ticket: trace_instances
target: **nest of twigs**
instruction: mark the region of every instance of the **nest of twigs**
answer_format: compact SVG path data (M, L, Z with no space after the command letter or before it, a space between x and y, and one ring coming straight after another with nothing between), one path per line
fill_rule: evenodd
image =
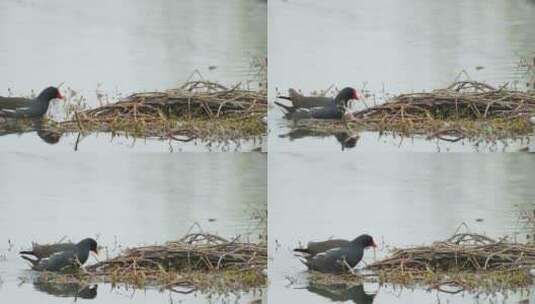
M261 287L265 282L265 276L264 271L267 266L267 248L265 244L248 243L237 240L229 240L210 234L190 234L179 240L170 242L163 245L146 246L127 249L124 253L116 257L90 266L86 268L90 274L107 278L114 282L123 282L141 285L152 283L169 287L178 286L187 286L197 288L212 288L217 287L217 280L222 287L240 288Z
M429 246L421 246L395 250L389 257L368 266L367 268L379 274L383 281L408 284L415 283L426 283L440 290L444 285L457 286L455 291L482 288L495 289L519 287L524 287L531 283L531 278L528 271L535 266L535 245L510 242L504 239L498 241L479 234L459 233L445 241L436 242Z
M230 268L245 270L252 269L262 271L267 265L266 250L265 246L252 243L244 243L237 241L228 241L218 236L207 234L189 234L180 240L169 242L163 245L155 245L128 249L121 255L112 259L90 266L87 270L99 273L106 273L120 269L126 270L133 267L156 270L189 271L197 270L206 271L215 271Z
M192 118L218 118L233 115L265 115L267 102L265 93L240 89L240 85L229 88L215 82L203 81L189 81L178 88L160 92L151 92L134 94L121 101L78 113L79 119L113 120L118 118L127 119L158 119L163 117Z
M402 94L395 97L389 102L354 113L354 117L363 119L367 121L398 122L417 122L422 120L437 119L443 120L502 118L509 119L529 116L535 114L535 93L510 90L504 87L497 89L487 84L473 81L461 81L454 83L447 88L425 93Z
M138 137L158 137L187 141L198 138L211 141L244 139L258 137L265 134L265 127L264 118L267 112L267 97L265 92L242 89L240 85L229 88L215 82L203 81L190 81L175 89L159 92L137 93L115 103L108 104L92 109L75 112L70 120L61 123L62 131L87 133L94 132L103 132L124 133Z
M511 243L504 240L497 241L482 235L462 233L464 234L457 234L445 241L436 242L429 246L423 246L396 250L390 257L370 265L368 268L374 270L403 271L448 271L452 270L461 271L482 271L512 269L529 269L535 266L535 245L531 244Z

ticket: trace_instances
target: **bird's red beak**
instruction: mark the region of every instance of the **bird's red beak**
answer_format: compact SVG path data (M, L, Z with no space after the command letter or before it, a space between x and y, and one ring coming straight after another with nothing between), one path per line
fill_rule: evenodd
M59 99L64 99L64 96L58 91L56 98Z
M372 247L377 248L377 246L375 242L373 240Z

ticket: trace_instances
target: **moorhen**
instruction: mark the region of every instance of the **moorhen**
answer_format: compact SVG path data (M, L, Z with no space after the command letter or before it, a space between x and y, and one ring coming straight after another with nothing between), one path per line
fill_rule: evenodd
M73 250L77 246L73 243L70 242L66 243L61 243L41 245L36 243L32 243L32 249L25 251L20 251L19 254L24 255L31 255L35 257L40 260L40 259L47 258L56 253L69 250Z
M54 99L64 99L57 87L48 87L41 92L35 99L31 99L19 97L0 97L0 116L16 118L42 118L47 111L51 100Z
M290 88L288 91L288 96L278 96L278 98L287 100L291 101L294 107L304 108L321 107L329 105L334 99L330 97L318 96L305 96L299 93L294 89Z
M312 107L303 107L296 105L288 106L278 102L274 103L283 108L285 112L285 118L290 119L304 119L308 118L323 119L341 119L344 114L350 100L359 100L357 92L354 88L346 87L340 91L334 99L330 99L330 101L324 105Z
M333 240L315 243L321 245L314 245L312 250L305 253L309 254L303 258L305 260L301 260L309 269L325 273L339 273L347 271L347 265L352 269L361 261L364 254L364 249L371 247L377 247L372 237L366 234L363 234L349 242L342 240ZM324 251L319 251L324 249Z
M75 269L84 264L87 260L91 251L98 255L97 242L91 238L86 238L78 243L72 248L57 252L49 256L50 257L34 260L25 256L20 256L32 264L32 269L38 271L46 271L57 272L66 270Z

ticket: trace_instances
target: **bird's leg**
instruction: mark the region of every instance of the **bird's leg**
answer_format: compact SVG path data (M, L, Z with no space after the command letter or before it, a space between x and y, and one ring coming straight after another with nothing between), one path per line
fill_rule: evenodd
M344 256L341 261L342 263L348 270L352 275L358 276L358 275L354 270L347 262Z

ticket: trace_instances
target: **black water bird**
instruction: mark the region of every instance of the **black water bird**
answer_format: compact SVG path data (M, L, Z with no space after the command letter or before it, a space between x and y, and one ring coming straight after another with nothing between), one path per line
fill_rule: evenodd
M41 92L36 98L32 99L20 97L0 97L0 116L14 118L42 118L47 111L51 100L54 99L64 99L57 87L48 87Z
M341 119L349 105L349 100L359 100L358 93L354 88L346 87L340 91L334 99L330 98L328 102L324 98L326 97L321 97L321 101L316 101L319 103L325 103L324 105L311 107L307 106L302 106L305 102L298 103L291 106L288 106L278 102L274 103L285 110L285 118L290 119L305 119L309 118L322 119Z
M364 254L364 250L369 247L377 247L372 237L366 234L363 234L351 241L341 240L331 240L323 242L317 242L313 244L312 248L299 249L295 250L306 254L301 261L307 266L309 270L313 270L325 273L341 273L349 270L355 267L362 259Z
M21 257L28 261L32 264L32 269L38 271L47 271L56 272L74 269L77 269L87 261L90 251L98 255L97 242L91 238L86 238L72 247L56 252L47 257L35 260L23 255Z

